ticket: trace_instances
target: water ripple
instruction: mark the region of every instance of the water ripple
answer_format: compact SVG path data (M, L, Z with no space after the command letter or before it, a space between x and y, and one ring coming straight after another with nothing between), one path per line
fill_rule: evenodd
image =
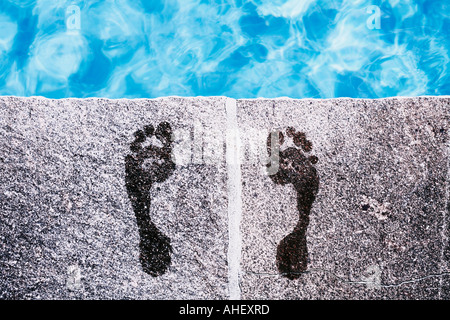
M52 98L81 97L137 98L176 95L184 96L211 95L225 95L237 98L271 97L286 96L297 98L314 97L318 98L349 97L375 98L393 96L450 95L449 55L450 43L450 2L443 0L367 1L337 0L255 0L251 1L199 0L157 0L149 1L113 0L105 1L3 0L0 5L0 94L26 96L39 95ZM377 9L380 15L379 26L376 19Z

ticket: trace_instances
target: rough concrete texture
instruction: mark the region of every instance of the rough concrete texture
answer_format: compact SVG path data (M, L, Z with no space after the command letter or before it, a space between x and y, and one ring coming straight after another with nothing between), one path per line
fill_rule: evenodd
M129 154L134 132L149 124L156 126L163 121L168 121L175 128L183 128L189 132L196 125L208 130L225 130L225 98L167 98L152 100L135 100L79 99L57 100L5 97L0 100L0 298L9 299L224 299L228 297L227 276L227 214L226 173L223 160L209 165L194 161L178 166L172 175L164 182L152 186L150 214L156 226L170 239L173 251L169 268L162 276L154 277L142 271L139 261L139 235L135 217L125 186L125 157Z
M450 98L393 98L378 100L337 99L333 100L237 100L238 121L245 137L247 132L262 131L264 139L269 132L277 129L286 132L287 126L306 133L306 138L312 142L312 153L318 157L318 163L314 165L320 178L319 190L310 213L310 221L307 231L308 265L307 270L299 274L297 280L290 280L279 274L276 262L277 244L294 229L298 219L296 192L292 184L278 185L261 172L262 164L249 161L248 152L244 154L242 173L243 188L241 286L243 299L449 299L449 273L448 142ZM285 133L285 141L280 150L292 140Z
M242 146L242 213L237 208L234 217L228 217L229 194L225 144L230 114L226 114L226 98L165 98L149 100L65 99L24 98L4 97L0 99L0 299L226 299L230 297L229 282L236 274L229 274L229 239L242 239L241 268L239 273L240 297L246 299L450 299L448 171L450 97L398 98L375 100L340 99L332 100L307 100L277 99L237 100L237 118ZM180 153L175 170L164 182L152 184L150 191L150 217L161 232L169 238L173 250L170 264L161 276L154 277L143 271L140 261L140 239L136 216L126 186L125 157L130 154L135 132L149 124L156 126L163 121L169 122L174 130L184 129L184 137L175 136L174 146ZM266 155L265 141L269 132L277 129L285 132L285 141L281 148L301 149L286 132L287 127L303 132L312 143L311 155L317 155L318 163L314 164L319 180L319 188L311 207L306 235L307 268L290 280L277 269L277 247L281 240L293 230L299 217L296 187L278 184L268 177L260 157ZM228 235L229 221L240 216L241 222L240 236Z

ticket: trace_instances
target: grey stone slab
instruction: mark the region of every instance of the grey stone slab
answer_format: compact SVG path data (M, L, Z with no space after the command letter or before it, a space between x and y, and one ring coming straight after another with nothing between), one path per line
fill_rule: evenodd
M241 231L242 235L241 286L243 299L336 299L407 298L422 299L447 297L449 267L448 240L449 236L448 181L448 137L450 110L450 97L421 97L417 98L395 98L375 100L342 99L322 100L263 99L253 100L238 100L238 118L243 146L242 191L243 206ZM264 152L265 139L270 131L279 130L285 132L285 142L281 149L295 146L286 134L288 126L306 134L306 138L312 142L312 153L319 159L315 166L319 179L319 188L309 216L310 220L306 235L308 262L306 271L294 275L297 279L291 280L281 275L277 267L277 247L281 240L293 230L298 220L297 193L292 184L276 184L266 175L263 163L254 157L255 151ZM304 166L307 173L311 165Z
M229 170L237 170L238 166L225 164L225 137L234 129L225 127L234 121L225 110L226 98L166 98L151 100L64 99L1 97L0 103L0 298L13 299L65 298L78 299L225 299L229 297L228 239L240 239L236 235L230 236L227 213L229 202L227 188ZM448 150L449 97L369 100L342 99L332 100L237 100L238 120L242 142L242 244L240 286L242 299L449 299L449 255ZM177 159L174 171L164 182L153 184L148 193L151 199L150 216L161 232L170 238L173 251L168 269L156 278L144 272L139 259L139 229L126 184L125 160L135 139L132 134L150 124L156 125L168 121L176 132L174 144ZM304 132L313 145L312 154L317 156L318 192L312 206L306 237L308 252L308 268L293 281L279 274L276 263L277 245L294 227L298 218L296 189L291 184L279 185L265 174L266 140L268 133L276 129L285 130L289 127ZM284 147L296 147L286 133Z
M341 278L329 272L321 270L317 270L306 273L300 278L296 280L296 284L292 286L291 280L285 278L274 280L274 275L268 274L253 274L248 272L243 274L242 281L245 284L242 289L243 299L274 300L272 299L293 300L389 300L428 300L449 299L448 288L449 290L450 280L448 275L425 277L386 285L382 284L379 285L357 281L353 282L348 279Z
M65 99L25 98L1 97L0 102L0 299L223 299L228 297L227 276L227 249L228 245L227 216L226 171L222 145L213 145L203 142L203 149L210 149L211 161L199 158L197 151L188 153L201 145L197 141L192 149L188 139L179 138L174 142L184 160L179 160L173 173L163 182L154 184L151 189L150 215L160 231L170 238L173 251L170 265L164 274L154 277L144 272L139 261L139 234L135 216L125 185L125 157L129 154L134 132L149 124L156 126L163 121L168 121L174 130L183 129L189 135L196 135L193 127L210 132L225 132L225 98L165 98L150 100Z
M440 299L446 300L450 300L450 275L445 275L447 276L442 277L441 282L441 288L440 295Z

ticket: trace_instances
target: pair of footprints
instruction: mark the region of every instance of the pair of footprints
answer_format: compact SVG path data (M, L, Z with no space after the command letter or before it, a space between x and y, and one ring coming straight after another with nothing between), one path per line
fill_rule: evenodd
M137 221L140 238L140 262L144 271L155 277L165 273L171 262L171 255L172 249L169 238L165 235L155 226L150 217L150 189L153 184L163 182L171 176L175 169L175 164L171 158L173 141L171 125L166 122L162 122L155 128L150 125L134 133L135 138L130 147L132 153L126 156L125 162L126 172L126 187ZM281 241L277 248L276 262L278 269L282 275L290 279L295 279L307 270L307 261L308 257L306 237L310 211L319 187L319 178L314 165L318 161L316 156L306 156L312 149L312 143L306 139L305 134L291 127L286 130L287 137L292 138L295 147L290 147L282 151L278 149L285 141L284 133L276 132L269 134L267 141L267 152L273 157L273 142L276 142L276 150L279 154L277 172L269 176L274 183L283 185L292 184L297 192L297 206L299 218L294 230ZM159 140L160 146L150 144L146 145L154 137Z

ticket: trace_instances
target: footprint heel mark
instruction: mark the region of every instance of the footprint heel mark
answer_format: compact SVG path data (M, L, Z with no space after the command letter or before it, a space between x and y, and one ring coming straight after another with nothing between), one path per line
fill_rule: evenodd
M299 278L302 272L307 271L308 253L306 236L309 223L309 217L311 209L319 188L319 177L314 166L318 161L317 156L307 156L306 154L312 151L312 143L306 139L306 135L302 132L297 132L294 128L290 127L286 129L286 135L293 140L295 147L291 147L279 152L279 157L278 172L268 175L274 183L282 185L293 184L297 194L297 206L299 217L296 225L293 231L280 241L277 248L276 262L279 272L284 276L291 280ZM273 149L279 149L285 140L284 134L278 131L269 134L267 141L267 150L270 156ZM275 134L274 142L278 142L278 146L272 146L272 135Z
M171 258L172 248L170 242L170 238L163 234L155 225L152 221L150 215L150 207L151 203L150 190L153 184L162 182L168 179L173 173L175 169L175 163L171 160L172 145L173 141L172 136L172 130L170 124L166 122L163 122L158 125L156 131L152 125L145 126L143 130L139 130L134 133L135 138L130 147L131 153L125 157L125 169L126 173L125 182L128 195L137 221L140 239L139 250L140 248L140 262L144 271L154 277L164 274L167 270L171 262ZM149 145L145 145L145 142L149 142L152 137L156 138L162 146Z

